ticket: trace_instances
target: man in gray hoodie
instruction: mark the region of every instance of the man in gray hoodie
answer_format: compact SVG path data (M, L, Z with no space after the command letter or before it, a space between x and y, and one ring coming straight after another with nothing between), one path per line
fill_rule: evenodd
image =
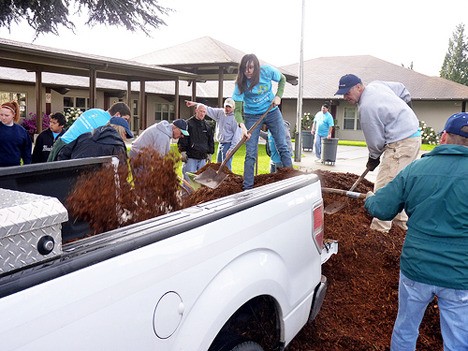
M366 85L363 84L360 78L352 74L348 74L340 78L339 88L335 95L343 95L344 100L357 106L362 130L369 150L369 158L366 166L371 172L380 164L374 187L374 192L383 187L395 177L400 171L417 158L421 144L421 133L419 129L419 121L412 108L411 97L410 93L402 83L394 82L374 81ZM384 221L374 218L369 228L387 233L392 226L392 221ZM393 223L406 230L407 215L403 211L394 218Z
M189 136L187 129L188 127L186 121L182 119L178 119L170 123L164 120L158 123L152 125L143 131L132 144L130 152L130 158L135 157L144 147L150 147L156 150L163 156L167 155L170 150L170 146L171 138L178 139L185 136Z

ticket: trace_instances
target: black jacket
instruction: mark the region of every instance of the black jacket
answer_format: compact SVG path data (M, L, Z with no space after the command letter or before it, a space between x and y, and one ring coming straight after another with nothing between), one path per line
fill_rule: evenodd
M188 158L199 159L206 159L208 154L214 154L214 133L212 129L208 123L204 120L200 120L193 116L187 120L189 136L179 139L178 144L179 151L186 151Z
M51 130L50 129L46 129L37 136L34 147L32 155L32 163L40 163L47 162L47 160L53 145L58 138L64 134L66 130L64 128L62 131L55 139Z
M117 156L123 160L126 159L127 153L126 145L119 134L116 129L109 125L104 125L106 126L99 127L90 132L81 135L77 139L63 147L58 154L57 160L62 160L103 156Z

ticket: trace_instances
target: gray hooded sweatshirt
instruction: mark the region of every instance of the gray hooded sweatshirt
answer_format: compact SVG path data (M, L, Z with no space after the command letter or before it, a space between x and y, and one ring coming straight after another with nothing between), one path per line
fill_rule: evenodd
M138 137L132 144L130 152L130 157L132 158L136 156L142 149L146 147L150 147L156 150L163 156L167 155L170 150L170 144L173 133L172 130L172 124L164 120L160 122L152 125L143 131Z

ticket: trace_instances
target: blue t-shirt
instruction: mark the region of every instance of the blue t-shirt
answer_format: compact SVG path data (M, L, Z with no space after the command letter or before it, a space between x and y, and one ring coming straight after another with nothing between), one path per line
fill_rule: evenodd
M259 83L254 86L252 90L248 90L241 94L236 83L232 98L236 101L243 101L244 105L244 114L261 115L266 111L274 99L275 95L272 91L272 81L279 82L281 78L281 74L279 70L270 66L260 66L260 72ZM250 87L250 80L247 81L247 86Z
M111 116L108 112L101 109L91 109L82 113L77 119L63 135L60 139L67 144L75 140L81 135L85 133L90 132L95 129L102 126L106 125L110 120Z
M332 116L328 111L324 114L321 110L315 116L314 121L316 124L316 132L319 136L324 137L328 136L329 131L330 127L334 126L334 121Z

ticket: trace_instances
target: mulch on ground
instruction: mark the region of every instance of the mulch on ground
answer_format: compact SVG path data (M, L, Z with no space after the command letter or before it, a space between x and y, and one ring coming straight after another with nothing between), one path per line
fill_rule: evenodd
M324 206L336 201L346 202L346 206L337 213L325 216L325 238L339 240L339 252L328 260L322 267L323 273L328 279L329 286L323 306L316 320L304 327L287 348L288 351L379 350L389 350L390 339L398 307L398 289L399 259L405 235L404 231L397 227L392 228L389 233L385 234L369 229L371 219L364 209L362 200L349 198L335 194L323 193ZM88 220L95 220L93 228L97 230L109 230L108 226L123 225L145 219L135 213L126 213L126 222L122 223L121 217L123 209L129 208L136 211L132 202L138 201L138 205L164 203L171 208L158 207L158 214L163 214L175 209L188 207L242 191L242 177L231 173L228 169L223 169L228 175L218 188L214 189L203 187L188 196L177 196L177 202L174 194L176 185L172 183L170 187L152 177L146 176L140 178L138 185L142 190L148 185L151 189L146 196L144 191L139 191L137 196L128 196L127 192L111 191L117 183L125 184L125 175L120 175L120 181L116 183L113 171L107 175L101 174L97 177L85 177L79 182L79 186L71 196L69 206ZM439 314L436 299L429 305L421 326L417 347L417 351L429 351L442 350L442 344L439 323ZM322 186L348 190L359 176L349 173L339 173L317 170ZM174 165L177 159L163 162L153 155L147 155L143 163L138 164L142 173L151 172L155 169L174 177ZM286 170L273 174L263 174L255 177L255 187L297 175L302 172L294 170ZM364 178L355 191L365 193L373 189L373 184ZM119 212L106 207L108 203L119 207ZM154 162L158 167L147 167L148 163ZM154 216L154 212L146 211L145 216ZM206 167L218 168L220 164L212 164ZM98 194L99 189L107 189L104 194ZM92 188L92 197L88 194ZM110 197L107 201L103 196ZM113 217L116 212L119 217ZM115 199L117 193L119 198Z
M339 252L322 266L323 274L328 277L329 286L322 309L315 321L303 329L287 348L288 351L324 350L389 350L390 339L398 308L398 291L399 259L405 235L403 230L395 226L386 234L369 229L371 218L364 209L362 200L347 198L339 195L323 193L325 206L335 201L344 201L348 204L337 213L325 216L325 238L339 240ZM417 345L417 351L443 350L439 324L439 312L435 300L428 307L420 329L420 335ZM317 170L323 186L342 189L349 189L357 179L358 175L347 173L337 173ZM355 191L365 193L373 190L373 184L365 179Z

